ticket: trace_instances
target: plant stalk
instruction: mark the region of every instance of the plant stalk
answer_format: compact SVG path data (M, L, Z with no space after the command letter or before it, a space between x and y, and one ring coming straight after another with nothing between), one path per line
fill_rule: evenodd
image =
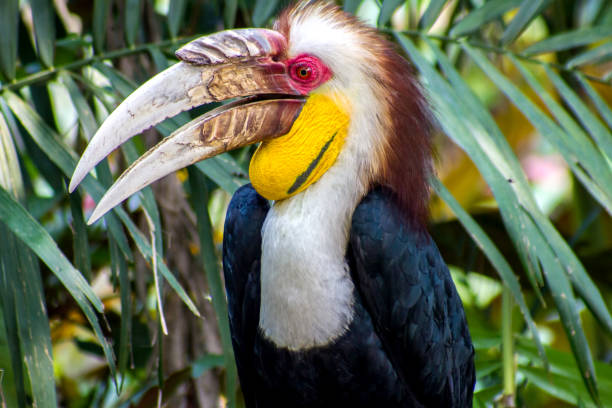
M464 43L476 48L481 49L485 51L503 55L508 54L527 62L551 67L563 72L567 72L573 74L580 74L589 80L611 86L612 76L607 75L602 78L587 74L575 68L570 68L558 63L543 61L533 56L515 52L509 49L478 41L468 41L463 38L450 37L446 35L426 34L418 30L405 30L397 31L389 29L379 29L390 34L397 33L413 37L425 37L429 39L449 43L461 44Z
M503 375L503 387L502 406L509 408L515 407L515 394L516 390L515 377L516 372L514 353L514 342L512 326L513 301L511 292L508 288L504 287L502 293L502 353Z
M62 71L72 71L87 65L106 60L110 60L126 56L145 52L152 47L163 48L180 45L188 42L198 37L197 35L192 37L182 38L157 42L153 42L106 52L72 62L64 65L51 67L23 77L18 80L8 83L0 84L0 93L6 90L17 90L21 88L47 79L57 74Z

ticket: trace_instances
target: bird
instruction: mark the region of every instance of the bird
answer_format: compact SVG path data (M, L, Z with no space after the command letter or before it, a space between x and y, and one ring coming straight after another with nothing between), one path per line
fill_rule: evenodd
M241 387L247 407L471 407L475 382L474 351L463 306L447 267L426 226L432 164L432 132L434 120L424 91L410 63L400 55L393 43L375 29L330 2L309 0L296 2L280 14L272 29L254 28L228 30L198 38L176 51L179 62L147 81L112 112L89 143L74 172L69 188L71 192L99 161L131 137L171 116L214 101L224 104L187 123L139 158L122 174L101 199L88 222L93 223L132 194L160 178L186 166L239 147L259 143L249 163L249 183L236 190L228 206L223 237L223 263L231 336Z

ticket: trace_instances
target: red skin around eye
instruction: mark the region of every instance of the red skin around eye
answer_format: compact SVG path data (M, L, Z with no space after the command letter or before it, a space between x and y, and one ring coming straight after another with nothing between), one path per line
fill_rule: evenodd
M285 62L290 80L293 85L302 95L306 95L311 91L330 79L332 75L331 70L316 57L306 54L302 54ZM304 78L300 77L299 73L301 69L305 69L310 72Z

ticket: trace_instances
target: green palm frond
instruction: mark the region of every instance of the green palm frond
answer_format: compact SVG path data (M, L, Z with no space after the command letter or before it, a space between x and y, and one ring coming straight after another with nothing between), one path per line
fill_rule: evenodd
M221 366L223 375L216 374L230 407L240 406L218 256L218 236L228 195L246 182L250 148L198 163L180 174L182 192L188 197L184 230L170 226L162 198L149 187L93 227L85 226L88 200L98 201L119 170L145 151L152 135L135 138L85 179L77 193L70 196L65 187L81 151L109 112L141 82L176 61L172 53L191 38L227 27L269 25L283 1L95 0L89 10L69 10L73 3L59 0L68 12L47 0L0 1L0 235L0 297L0 400L7 406L56 406L57 398L70 398L53 374L52 358L62 327L76 322L78 352L105 357L105 370L92 374L103 380L80 389L80 405L117 406L123 403L143 404L161 392L168 399L181 383L198 380L206 370ZM480 0L343 1L343 8L374 24L396 42L414 64L439 124L439 178L431 182L442 203L431 230L443 253L457 272L476 346L478 379L475 406L490 406L503 395L522 401L533 396L588 406L612 406L612 371L601 361L612 348L612 318L607 300L612 285L600 271L612 268L612 3L603 1L558 2L547 0ZM195 323L202 314L218 328L221 357L207 352L190 359L182 371L164 372L163 333L165 302L175 297L190 311ZM518 146L499 111L514 111L527 138L558 158L571 184L569 191L552 209L544 206L523 159L525 146ZM448 175L448 151L474 165L471 199L466 199ZM209 298L172 259L173 250L198 256ZM490 279L500 289L483 307L469 304L482 288L470 279ZM156 131L164 137L191 119L188 112L157 125ZM518 307L495 314L504 291ZM95 283L108 272L111 296ZM564 335L549 334L557 322ZM470 253L456 253L462 241ZM505 322L504 337L495 332ZM502 356L502 348L516 360ZM171 235L186 230L182 238Z

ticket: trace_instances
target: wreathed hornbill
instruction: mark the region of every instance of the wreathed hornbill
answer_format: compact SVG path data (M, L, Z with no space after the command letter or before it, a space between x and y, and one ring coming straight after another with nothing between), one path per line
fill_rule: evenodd
M136 161L116 182L97 205L90 223L138 190L173 171L237 147L260 142L248 168L251 183L235 192L228 209L224 236L223 259L231 332L241 384L248 407L471 407L474 382L473 349L462 305L443 259L425 229L431 161L430 120L427 104L408 63L395 52L393 45L368 26L328 2L301 2L285 11L272 29L245 29L226 31L196 39L176 52L180 62L148 81L128 98L107 118L84 152L71 181L71 191L99 161L132 136L180 112L210 102L236 99L187 123Z

